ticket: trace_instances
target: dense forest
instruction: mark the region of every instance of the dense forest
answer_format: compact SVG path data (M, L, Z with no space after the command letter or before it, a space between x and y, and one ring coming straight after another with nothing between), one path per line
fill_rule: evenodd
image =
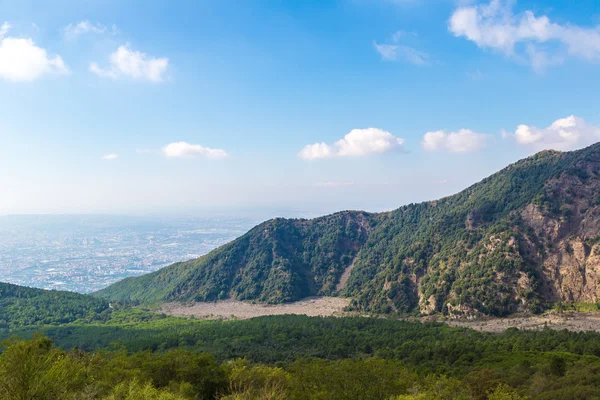
M13 337L4 342L0 359L0 398L23 399L342 399L597 399L600 382L600 334L546 330L529 332L512 329L502 334L488 334L432 323L426 324L389 319L288 316L264 317L241 321L202 321L162 316L136 309L114 311L106 322L82 323L48 327L41 332L53 339L38 335L40 328L18 329L3 334Z
M412 373L396 361L377 359L331 361L321 360L300 360L283 367L252 364L242 359L220 364L209 354L180 350L174 350L159 354L144 352L131 354L123 351L89 354L78 350L64 351L54 347L49 339L39 336L27 341L10 341L5 344L0 359L0 397L4 399L97 399L112 400L263 399L277 400L292 399L449 399L525 399L498 377L484 371L478 376L459 379L432 375L422 376ZM565 373L566 368L560 363L551 364L543 376L552 378Z
M16 335L27 339L40 332L51 338L59 347L95 351L122 346L130 351L162 351L179 348L208 352L220 361L244 357L253 362L271 363L290 362L302 357L337 359L373 356L398 359L424 372L443 373L450 371L463 373L480 360L494 357L498 354L520 352L566 352L580 356L600 357L600 333L577 333L547 329L540 331L520 331L512 328L501 334L481 333L467 328L453 328L441 323L423 323L380 318L346 317L314 317L287 315L255 318L247 320L213 321L170 317L137 309L125 309L113 312L107 322L91 323L82 322L65 325L22 328L1 332L4 339Z
M339 295L351 297L353 310L400 315L442 313L458 316L483 314L501 316L516 312L538 312L559 301L597 302L600 297L600 258L600 143L588 148L573 152L544 151L514 164L455 195L436 201L408 205L391 212L375 214L348 211L310 220L280 218L263 223L236 240L198 259L176 264L142 277L128 278L96 293L99 298L147 303L167 301L210 301L229 298L270 303L289 302L311 295ZM345 271L351 272L347 283L340 280Z
M50 291L4 283L0 283L0 329L13 328L22 326L41 325L55 325L69 323L77 320L91 322L106 319L109 313L109 303L103 300L75 293L63 291Z
M246 320L201 320L173 317L120 303L109 304L89 296L4 285L2 303L5 322L0 329L0 395L1 399L125 399L129 400L162 399L550 399L597 399L600 382L600 334L550 330L530 331L508 330L501 334L481 333L465 328L452 328L440 323L410 322L391 318L279 316L263 317Z

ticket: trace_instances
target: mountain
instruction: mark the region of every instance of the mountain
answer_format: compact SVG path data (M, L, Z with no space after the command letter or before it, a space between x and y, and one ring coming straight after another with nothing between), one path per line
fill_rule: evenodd
M377 216L363 212L343 212L311 220L298 219L294 220L278 218L260 224L241 237L197 259L172 265L150 274L133 278L127 278L95 294L102 298L148 302L180 300L217 300L231 297L242 300L255 300L267 303L289 302L313 295L332 295L337 293L336 287L346 268L351 264L366 241L377 220Z
M229 298L270 303L288 302L312 295L336 295L352 297L351 309L380 313L446 313L456 316L483 314L500 316L519 311L538 311L555 302L597 302L600 294L600 143L575 152L544 151L513 164L457 194L435 201L407 205L391 212L374 214L348 211L310 220L296 219L274 219L259 225L241 237L198 259L172 265L142 277L128 278L95 294L100 298L151 303L166 301L208 301Z
M7 283L0 283L0 329L28 326L61 324L73 322L77 320L100 320L108 313L109 305L107 301L89 296L70 292L38 289L20 286Z

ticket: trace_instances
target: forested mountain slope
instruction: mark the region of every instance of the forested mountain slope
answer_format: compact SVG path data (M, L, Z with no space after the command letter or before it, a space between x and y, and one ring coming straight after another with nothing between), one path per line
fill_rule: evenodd
M24 326L62 324L72 322L76 320L96 321L108 316L109 304L104 300L70 292L45 290L20 286L6 283L0 283L0 329L20 327Z
M382 313L432 313L505 315L517 311L538 310L555 301L597 302L600 292L600 143L585 149L573 152L544 151L514 164L455 195L436 201L408 205L387 213L344 212L311 220L274 219L259 225L240 238L198 259L173 265L146 276L125 279L97 293L101 298L148 302L202 300L232 298L274 303L296 300L311 295L344 295L353 298L352 307L358 310ZM350 271L348 283L339 285L342 274Z
M97 293L101 298L149 302L179 300L217 300L231 297L242 300L256 300L268 303L275 303L291 301L314 295L331 295L336 293L336 286L346 268L350 265L365 242L376 221L375 215L362 212L343 212L311 220L291 220L279 218L262 223L241 237L197 259L172 265L145 276L125 279Z

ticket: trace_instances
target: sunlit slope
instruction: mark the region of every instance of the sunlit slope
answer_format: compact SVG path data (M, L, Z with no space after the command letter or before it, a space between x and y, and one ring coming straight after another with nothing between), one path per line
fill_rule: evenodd
M289 302L313 295L344 295L352 298L352 307L358 310L381 313L433 313L505 315L517 311L538 310L555 301L595 302L600 294L600 245L600 148L599 144L574 152L544 151L514 164L455 195L436 201L408 205L388 213L343 212L311 220L274 219L257 226L240 238L198 259L172 265L149 275L123 280L97 293L100 298L144 302L181 301L207 301L229 298L270 303ZM351 267L348 283L336 288L344 272Z

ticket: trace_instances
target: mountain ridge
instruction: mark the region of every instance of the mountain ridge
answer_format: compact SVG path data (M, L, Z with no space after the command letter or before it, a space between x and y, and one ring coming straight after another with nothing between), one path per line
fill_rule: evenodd
M406 205L392 211L381 213L345 211L309 220L276 218L258 225L239 238L200 258L173 265L142 277L128 278L96 293L100 298L148 303L167 301L210 301L228 298L269 303L289 302L313 295L339 295L351 297L351 309L379 313L413 314L445 313L455 316L481 314L502 316L518 311L538 311L557 301L597 301L600 291L592 281L600 277L600 259L594 259L600 219L600 143L572 152L544 151L514 163L458 193L438 200ZM352 270L344 287L337 288L343 273L352 265Z

